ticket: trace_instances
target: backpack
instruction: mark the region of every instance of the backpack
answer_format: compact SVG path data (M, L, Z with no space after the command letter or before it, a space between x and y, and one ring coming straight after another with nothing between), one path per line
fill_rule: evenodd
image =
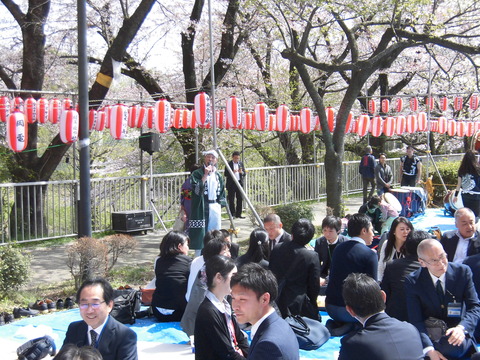
M126 290L114 290L114 305L110 315L118 321L124 324L130 324L130 325L135 323L136 315L135 313L139 311L141 303L140 296L141 298L141 292L137 290L131 289Z
M54 356L56 353L56 347L53 339L49 336L45 336L31 340L30 340L17 348L17 354L19 360L38 360L43 358L49 355Z

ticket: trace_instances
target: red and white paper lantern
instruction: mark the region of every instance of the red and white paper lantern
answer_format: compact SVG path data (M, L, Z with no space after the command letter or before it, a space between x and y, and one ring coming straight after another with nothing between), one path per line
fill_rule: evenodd
M227 121L229 128L237 129L240 124L242 119L241 104L240 100L236 97L235 96L231 96L227 101L226 110L226 115Z
M42 124L46 123L48 121L49 103L47 99L42 97L43 98L38 99L36 103L36 113L37 121Z
M97 131L103 131L105 128L107 115L105 111L103 110L99 110L97 113L98 118L94 128Z
M183 119L184 109L175 109L173 112L173 116L171 126L173 128L179 129L179 128L183 127Z
M456 127L456 121L452 119L449 119L447 125L447 134L450 136L455 136L456 132L457 125Z
M370 99L368 102L368 110L369 114L373 115L374 113L375 115L376 109L376 104L374 99Z
M280 132L284 132L288 130L289 129L290 115L289 109L288 106L284 105L280 105L276 110L276 120L277 118L276 125L276 130Z
M244 125L243 125L245 130L253 130L255 125L252 113L245 113L245 116Z
M390 108L390 101L387 99L383 99L381 103L381 112L385 114L389 112Z
M466 135L467 129L467 125L464 121L460 120L458 121L457 122L457 128L456 132L457 136L462 137L463 137Z
M412 114L411 114L407 116L406 121L406 130L408 133L412 133L416 132L418 128L417 117L416 115Z
M73 102L72 100L68 98L64 98L62 102L62 110L68 110L72 108L73 106Z
M397 98L395 101L395 111L398 113L402 111L403 109L403 99L401 98Z
M154 126L155 120L155 108L152 106L150 106L146 108L144 122L146 125L148 129L153 129L155 125Z
M382 131L383 120L381 116L374 116L371 122L371 127L370 131L371 133L374 137L378 137L381 135Z
M475 126L474 122L468 122L467 125L466 136L470 136L469 137L474 135L475 131Z
M447 111L448 107L448 99L447 97L444 97L440 98L440 110L443 112Z
M428 111L432 111L434 107L434 98L432 97L425 97L425 102L426 110Z
M361 137L365 136L367 133L370 127L370 118L367 114L364 114L360 115L357 121L357 134Z
M200 92L200 93L196 95L194 100L195 116L197 123L200 128L207 128L210 124L212 120L211 104L209 95L204 92Z
M315 124L315 118L314 118L312 110L309 108L303 108L300 113L300 131L303 133L309 133L314 130Z
M27 122L23 113L19 111L16 111L10 114L6 122L7 139L7 143L10 149L15 152L19 152L23 151L27 147L28 139L28 131Z
M402 135L405 131L406 125L406 118L403 116L398 116L396 119L395 133L398 135Z
M159 133L164 133L170 128L171 122L171 105L166 99L161 99L155 103L155 128Z
M116 140L122 140L125 136L127 132L129 112L128 107L122 104L118 104L113 106L111 111L110 128L110 133L112 137Z
M429 131L434 132L438 132L439 128L439 124L438 120L430 120L429 125Z
M463 98L458 96L454 98L454 110L456 111L460 111L463 107Z
M75 142L78 138L79 124L79 116L77 111L72 109L64 110L61 115L60 122L60 137L62 142L68 144Z
M353 132L352 127L354 121L353 114L354 113L350 112L347 118L346 126L345 128L345 132L348 133Z
M0 121L2 122L6 122L9 117L11 108L11 103L9 97L5 96L1 96L3 97L0 97Z
M183 127L185 128L189 128L193 129L197 127L196 119L195 118L195 114L194 110L183 109Z
M291 115L290 118L290 124L289 131L298 131L300 126L300 116L296 115Z
M326 112L328 127L330 132L332 132L334 131L335 123L335 111L332 107L328 107L326 108Z
M479 103L479 97L476 95L471 95L469 102L469 106L472 111L473 111L477 110Z
M57 124L60 120L60 118L62 110L62 104L60 100L56 98L54 98L50 100L48 110L48 120L53 124Z
M267 129L268 129L268 124L269 120L268 113L268 107L264 102L260 102L255 105L254 112L255 129L258 130L263 131Z
M143 124L143 118L140 118L139 113L140 115L140 106L138 105L133 105L129 107L128 118L128 126L131 128L141 128Z
M88 113L89 123L89 130L91 131L96 128L98 120L98 112L97 110L92 108L93 109L90 109Z
M425 131L427 128L427 114L424 112L419 112L417 118L418 126L418 130L421 131Z
M216 120L217 128L222 129L224 129L226 124L225 123L225 111L222 109L218 110L216 110Z
M37 100L32 97L30 97L26 99L24 104L25 110L24 114L26 119L29 124L33 123L37 121L37 111L36 104Z
M444 117L439 117L438 120L438 133L443 134L444 134L447 132L448 124L448 120Z
M410 107L411 111L416 112L418 109L418 99L415 97L414 97L410 99L409 104L410 102Z
M383 125L383 132L386 136L391 137L395 134L395 124L396 126L395 118L390 116L386 118Z
M25 112L24 104L24 100L20 97L15 97L12 102L11 105L11 112L17 111L17 110L23 113Z

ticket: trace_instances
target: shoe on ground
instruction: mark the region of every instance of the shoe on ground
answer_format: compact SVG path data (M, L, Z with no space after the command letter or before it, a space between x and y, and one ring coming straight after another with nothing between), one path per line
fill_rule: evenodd
M243 219L247 218L244 216L238 216L237 218Z
M4 316L2 315L0 315L0 326L6 325L4 318Z
M40 311L38 310L27 308L14 308L13 313L14 318L18 318L17 319L24 316L30 317L39 315Z
M58 299L56 303L56 306L57 310L63 310L64 308L64 301L62 299Z
M2 314L4 318L4 320L6 324L11 323L14 321L14 317L13 314L10 314L5 312L5 313Z
M48 308L47 303L42 300L38 300L34 303L32 303L27 306L31 309L40 311L41 312L47 312L48 310Z
M56 309L56 304L53 300L49 299L45 299L45 301L43 301L47 304L47 308L49 312L55 311Z
M72 309L74 307L74 303L72 299L69 297L68 296L65 300L64 304L64 308L67 309Z

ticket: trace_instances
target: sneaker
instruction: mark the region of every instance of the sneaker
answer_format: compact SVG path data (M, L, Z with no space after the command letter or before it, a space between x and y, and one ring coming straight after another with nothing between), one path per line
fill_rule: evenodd
M56 303L56 306L57 310L63 310L64 308L64 301L62 299L58 299Z
M10 323L14 321L14 317L13 314L5 313L3 313L4 320L6 324Z
M14 308L13 310L13 314L14 318L19 318L23 316L25 316L30 317L39 315L40 312L41 311L28 308Z
M34 303L29 304L29 308L35 310L37 310L43 312L47 312L48 310L48 308L47 303L42 300L38 300Z
M65 300L64 304L64 308L67 309L72 309L74 307L74 303L72 299L69 297L68 296Z
M47 308L49 312L55 311L56 309L56 304L53 300L49 299L45 299L45 301L43 301L47 304Z

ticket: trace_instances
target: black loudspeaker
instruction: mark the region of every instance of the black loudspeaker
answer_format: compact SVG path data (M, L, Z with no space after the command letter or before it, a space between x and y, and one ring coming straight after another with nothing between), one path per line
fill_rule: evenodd
M160 149L160 140L159 135L158 133L148 132L150 133L145 133L140 136L139 139L139 145L140 149L150 154L151 156L154 152L158 152Z

